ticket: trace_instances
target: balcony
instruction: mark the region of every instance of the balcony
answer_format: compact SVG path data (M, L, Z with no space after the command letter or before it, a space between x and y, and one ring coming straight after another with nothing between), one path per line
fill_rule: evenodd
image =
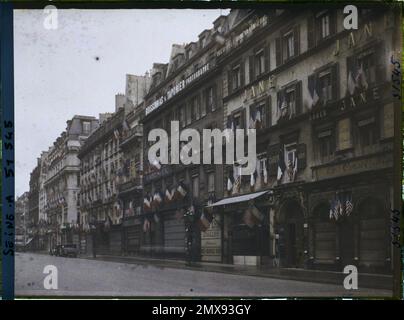
M141 138L143 135L143 129L142 125L136 125L136 126L127 131L124 131L122 135L122 139L120 143L121 148L122 147L132 142L136 141L137 138Z

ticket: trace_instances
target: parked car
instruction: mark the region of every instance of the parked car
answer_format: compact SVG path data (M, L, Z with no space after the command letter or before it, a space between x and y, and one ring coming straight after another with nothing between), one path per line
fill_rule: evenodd
M58 245L54 248L50 250L50 254L53 255L57 256L70 257L77 257L78 253L77 245L75 244L67 244L63 245Z

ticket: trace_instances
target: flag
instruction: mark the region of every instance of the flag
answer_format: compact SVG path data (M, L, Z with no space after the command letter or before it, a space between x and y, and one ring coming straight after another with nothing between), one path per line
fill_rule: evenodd
M250 208L250 213L251 211L252 216L256 221L260 222L262 221L264 217L262 213L258 210L256 206L252 205Z
M240 172L241 168L237 167L236 166L233 170L234 184L237 190L240 187L241 183L241 177Z
M264 183L267 184L268 182L268 172L266 166L266 160L264 160L263 163L263 173Z
M210 225L210 223L208 219L206 217L204 213L203 212L199 220L199 226L201 230L202 231L204 232L209 229Z
M130 129L127 123L126 119L124 119L123 122L122 127L123 125L123 130L128 131Z
M358 71L355 79L357 87L362 87L366 89L368 88L368 85L365 73L363 69L363 65L362 63Z
M311 110L311 107L316 105L319 100L319 97L316 88L317 85L316 76L310 76L308 80L308 85L309 97L311 100L309 103L309 107Z
M180 196L182 198L186 196L187 192L183 186L182 185L181 183L177 188L178 193Z
M233 184L230 178L231 177L228 177L227 186L227 191L231 191L233 187Z
M143 230L144 232L148 232L150 229L150 222L147 218L146 220L145 218L143 226Z
M166 188L165 197L166 201L169 202L173 200L174 195L174 191L171 192L167 189Z
M116 128L114 131L114 135L116 139L119 139L119 132Z
M146 196L144 199L144 208L146 211L151 209L151 204L149 198Z
M250 184L252 188L255 184L256 180L256 174L257 176L256 169L251 175L250 180Z
M296 156L295 158L293 170L293 180L295 180L295 178L298 168L298 157Z
M281 179L286 168L286 165L284 159L284 152L282 146L279 151L278 168L277 180L281 180Z
M155 223L159 223L160 219L158 215L156 214L155 213L153 217L155 222Z
M345 214L349 217L353 210L353 208L352 195L353 194L349 193L346 198L345 203Z
M160 162L156 159L152 159L150 162L151 165L158 170L162 167L161 166Z

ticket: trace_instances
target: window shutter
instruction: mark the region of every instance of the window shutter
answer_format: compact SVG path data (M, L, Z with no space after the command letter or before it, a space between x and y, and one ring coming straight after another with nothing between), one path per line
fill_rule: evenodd
M276 52L276 67L279 67L282 63L282 52L281 43L281 39L279 36L276 40L275 46Z
M227 73L227 82L228 90L228 94L231 94L233 90L232 89L233 85L231 75L232 75L230 69Z
M306 161L307 163L306 156L306 144L299 144L297 147L297 151L298 165L297 163L298 170L300 170L306 168Z
M240 85L241 87L245 85L245 70L243 61L240 61L239 70L240 68Z
M337 100L339 97L339 83L338 78L339 80L339 67L338 63L335 63L332 67L331 71L332 89L332 98L333 100Z
M302 113L302 81L298 81L295 86L296 102L296 115Z
M294 42L295 56L299 55L300 53L300 38L299 25L298 25L294 27L294 32L293 30L294 38Z
M269 44L266 44L264 48L264 52L265 66L265 72L268 72L270 69L270 49Z
M315 42L315 34L316 36L315 29L315 20L314 16L310 16L307 21L307 25L308 47L309 49L314 47L316 45Z
M267 96L265 107L265 127L268 128L271 126L272 118L271 98L271 96L270 95L268 98Z

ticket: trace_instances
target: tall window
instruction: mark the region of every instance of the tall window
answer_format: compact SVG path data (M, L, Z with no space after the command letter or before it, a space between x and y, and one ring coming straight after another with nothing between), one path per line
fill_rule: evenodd
M233 91L241 86L241 74L240 65L238 65L234 67L232 71L232 85Z
M376 81L376 70L375 59L375 55L374 53L370 53L365 55L358 59L358 66L359 70L363 70L363 71L365 75L365 80L362 79L362 86L365 85L365 81L368 84L375 83Z
M180 126L183 127L184 127L186 123L185 114L185 106L183 105L182 104L179 108L179 116Z
M329 69L328 71L320 73L319 78L320 96L323 102L324 103L325 103L330 100L332 100L332 86L331 73Z
M265 70L265 62L264 49L260 49L260 50L256 52L254 62L255 60L255 76L258 76L262 74Z
M82 124L83 128L83 134L89 134L91 129L91 123L86 121L85 120Z
M292 31L291 31L284 35L284 44L283 51L285 55L285 60L292 58L295 54L294 41L294 35Z
M359 131L360 135L360 142L362 147L365 147L373 145L377 143L378 139L378 127L376 123L375 122L375 117L372 117L365 119L358 122Z
M335 140L331 130L325 130L318 133L318 138L319 154L322 160L323 159L327 158L333 155L335 151Z
M329 36L330 34L330 17L327 13L326 15L321 16L320 21L320 34L323 39Z

